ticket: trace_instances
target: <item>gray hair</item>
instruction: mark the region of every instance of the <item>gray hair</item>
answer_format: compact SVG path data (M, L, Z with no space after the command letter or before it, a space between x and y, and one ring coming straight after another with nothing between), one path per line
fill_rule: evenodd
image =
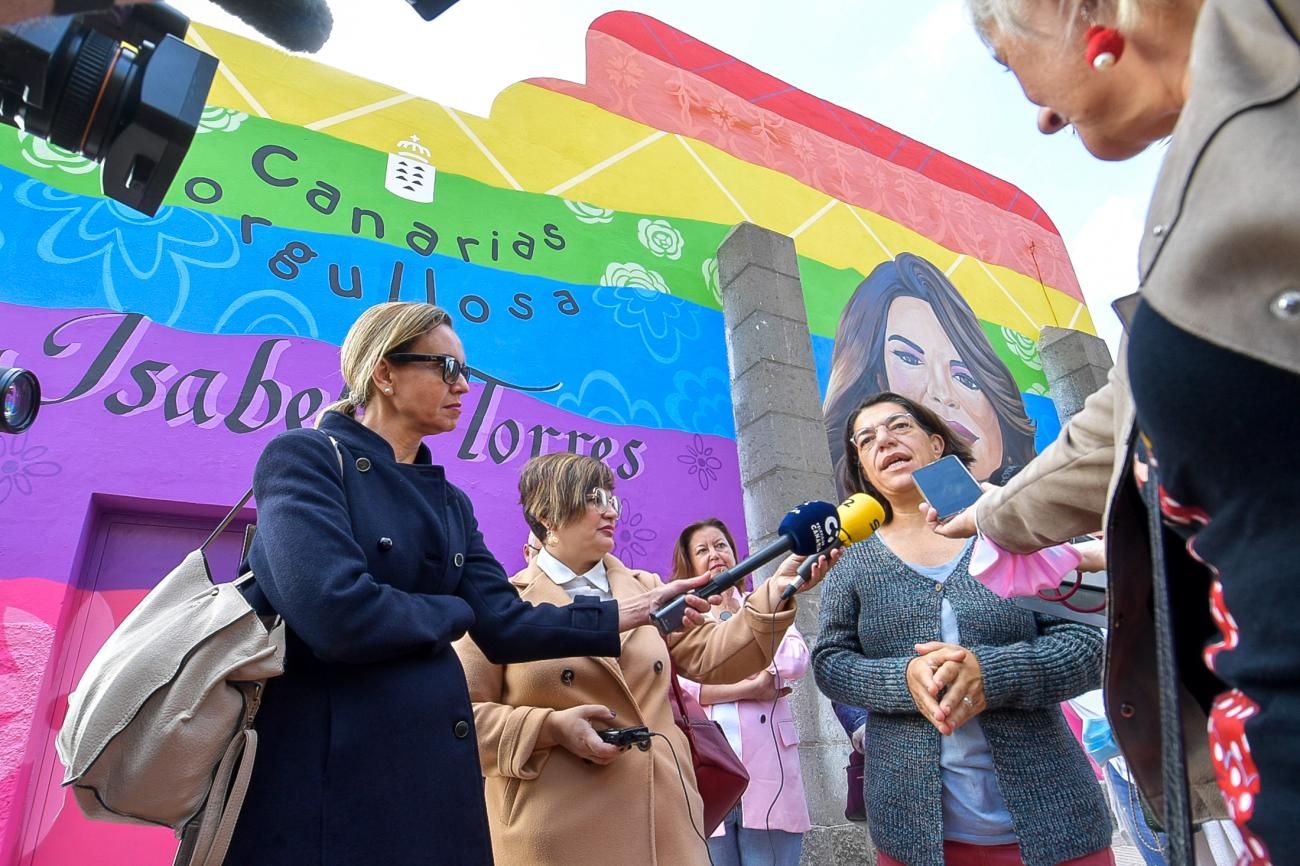
M1142 7L1161 0L967 0L967 6L976 27L982 36L987 37L991 30L1018 36L1053 36L1066 38L1088 19L1084 11L1091 8L1097 16L1113 22L1122 30L1130 29L1141 16ZM1055 2L1063 20L1071 24L1064 33L1046 34L1030 28L1025 21L1025 13L1029 4Z

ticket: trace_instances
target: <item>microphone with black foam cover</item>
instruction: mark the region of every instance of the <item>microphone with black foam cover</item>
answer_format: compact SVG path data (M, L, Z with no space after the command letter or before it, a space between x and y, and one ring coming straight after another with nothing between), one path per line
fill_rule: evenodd
M290 51L316 52L325 44L332 30L333 19L326 0L213 0L214 4L234 15L256 30Z
M809 501L795 508L782 519L776 539L731 568L721 572L704 585L694 590L690 594L706 599L718 594L736 584L748 574L789 552L805 555L810 555L822 549L838 536L841 528L836 507L825 501ZM665 635L680 629L688 605L684 594L651 614L651 619Z
M884 522L884 509L879 501L863 492L847 497L838 507L839 532L824 548L811 555L798 566L796 579L782 592L781 599L783 603L797 593L810 577L812 569L821 557L840 547L847 547L874 534Z

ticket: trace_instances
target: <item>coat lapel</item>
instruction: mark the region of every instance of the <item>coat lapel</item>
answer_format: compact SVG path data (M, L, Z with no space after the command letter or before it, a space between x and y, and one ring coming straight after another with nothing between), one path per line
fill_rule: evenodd
M559 606L568 606L572 601L565 590L546 575L539 566L533 564L510 579L519 591L522 599L532 604L550 603ZM625 566L612 556L605 556L605 563L612 593L617 600L636 595L643 591L637 580ZM617 686L634 705L638 703L627 683L618 659L605 657L588 657L590 661L608 673L614 680ZM620 645L626 647L628 638L639 630L630 630L620 635Z

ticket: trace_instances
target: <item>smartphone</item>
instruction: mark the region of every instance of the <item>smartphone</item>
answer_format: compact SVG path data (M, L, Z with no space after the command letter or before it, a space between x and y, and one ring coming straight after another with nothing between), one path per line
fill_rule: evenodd
M644 725L635 727L615 728L600 730L596 732L604 742L620 747L625 747L635 745L644 750L648 748L651 738L651 733Z
M984 491L956 455L948 455L913 472L913 480L928 503L937 511L940 522L945 522L976 502Z

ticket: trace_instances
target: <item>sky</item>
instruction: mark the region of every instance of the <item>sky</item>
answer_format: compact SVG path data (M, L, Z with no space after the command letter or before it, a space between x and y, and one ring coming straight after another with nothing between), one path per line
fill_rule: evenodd
M649 14L811 94L850 109L1017 185L1047 212L1063 236L1098 329L1115 353L1120 329L1108 302L1135 289L1137 246L1163 146L1123 163L1103 163L1088 155L1070 130L1046 138L1036 130L1036 109L1025 100L1014 77L993 61L971 25L960 0L624 0L462 0L433 22L425 22L401 0L329 0L335 20L332 38L316 56L319 61L470 113L486 116L497 93L515 81L538 76L584 80L584 39L588 24L607 11L626 9ZM171 0L192 19L256 38L262 38L206 0Z

